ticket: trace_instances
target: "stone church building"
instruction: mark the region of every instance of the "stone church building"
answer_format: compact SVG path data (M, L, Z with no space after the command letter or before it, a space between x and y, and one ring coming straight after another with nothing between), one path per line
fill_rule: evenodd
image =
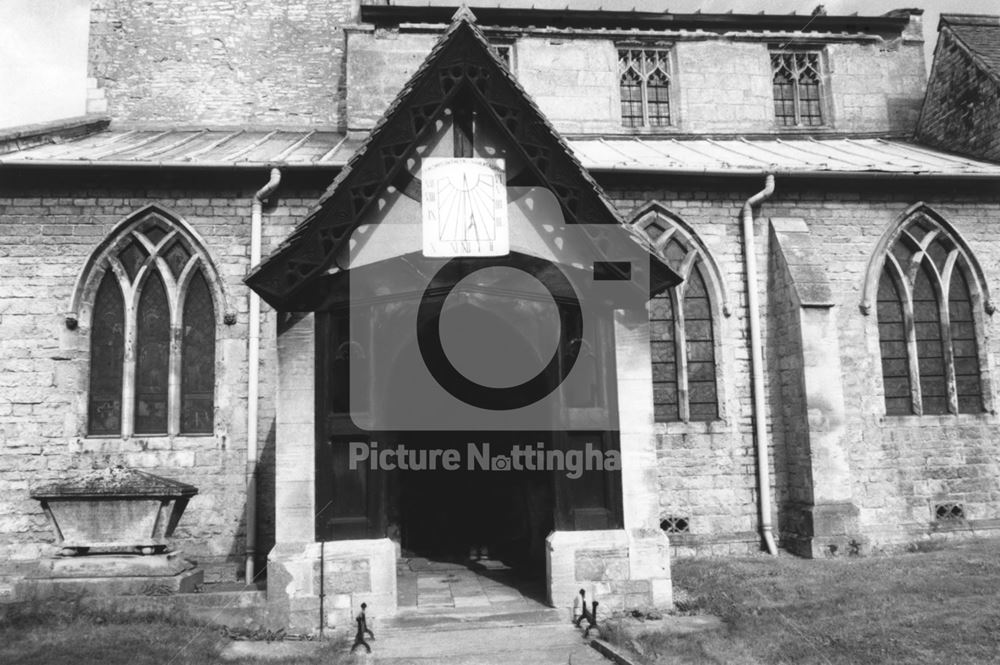
M344 615L364 600L390 613L397 603L396 563L400 556L454 556L479 547L544 580L549 603L562 607L584 586L610 608L670 604L670 557L786 550L811 558L897 550L920 540L978 534L1000 527L1000 369L990 293L1000 286L1000 169L998 18L946 16L928 87L919 9L874 16L702 14L391 5L342 0L251 1L226 10L203 0L93 0L87 116L0 135L0 571L8 581L57 549L45 515L30 493L34 487L118 464L197 486L172 541L214 581L267 578L269 604L289 625L309 626L321 601ZM383 468L351 458L355 449L463 450L472 441L509 454L518 444L565 453L590 449L620 462L575 474L547 468L437 472ZM474 371L483 357L526 381L493 387L467 378L442 355L458 388L444 386L438 368L417 363L445 330L443 315L458 332ZM459 207L485 236L446 235ZM549 291L533 297L509 280L531 274ZM535 391L538 400L499 407L485 399L517 399ZM545 322L555 320L559 338L545 353ZM574 288L587 290L580 311L567 303ZM447 248L428 253L427 229Z

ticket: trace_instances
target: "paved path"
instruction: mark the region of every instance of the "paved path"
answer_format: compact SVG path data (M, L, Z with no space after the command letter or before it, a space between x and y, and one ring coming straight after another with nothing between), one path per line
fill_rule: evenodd
M400 562L399 579L400 611L395 617L374 623L377 639L372 642L373 653L369 655L356 652L356 662L384 665L599 665L609 663L583 639L582 632L571 624L568 610L551 609L540 600L542 585L523 581L497 562L481 561L473 569L461 564L412 559Z
M486 613L476 610L456 609L447 613L429 613L425 611L404 612L385 623L376 634L378 639L371 643L374 652L370 655L356 654L355 661L382 665L567 665L608 665L608 661L590 647L589 641L583 639L582 633L556 610L512 612L502 614Z
M401 562L398 576L400 605L397 615L381 620L375 610L369 614L377 639L370 641L372 654L360 649L349 658L355 663L370 665L608 665L609 661L591 647L583 632L572 625L568 609L552 609L540 600L541 584L527 582L498 562L455 563L410 559ZM317 642L285 643L233 642L223 655L228 659L253 657L261 660L287 658L314 653L319 646Z
M400 608L421 608L434 609L457 608L488 608L492 606L502 606L508 610L518 604L522 609L544 609L544 583L540 580L525 580L499 561L489 560L461 563L434 561L421 558L400 559L397 566L397 583Z

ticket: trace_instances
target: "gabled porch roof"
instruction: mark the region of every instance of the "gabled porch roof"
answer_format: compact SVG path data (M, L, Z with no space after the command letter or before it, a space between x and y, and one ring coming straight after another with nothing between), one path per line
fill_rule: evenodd
M565 221L571 224L602 224L618 226L652 252L647 240L625 224L601 189L575 157L569 147L489 47L472 14L464 7L370 134L304 220L276 250L246 278L246 283L279 310L294 307L297 293L327 271L352 234L377 203L380 194L393 185L401 189L412 179L406 161L416 155L415 147L435 130L435 124L453 111L457 128L459 115L475 111L478 120L497 132L504 147L527 165L517 184L540 186L552 192L558 200ZM675 273L659 261L654 261L654 281L662 285L681 281ZM471 153L472 133L466 138Z

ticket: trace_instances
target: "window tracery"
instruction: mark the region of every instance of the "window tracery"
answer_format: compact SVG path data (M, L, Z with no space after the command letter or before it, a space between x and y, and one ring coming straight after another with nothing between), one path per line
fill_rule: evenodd
M121 224L118 230L100 245L88 263L75 294L72 321L78 308L90 309L90 366L87 433L91 435L122 435L210 434L214 427L215 359L217 312L222 296L217 293L219 281L206 255L194 235L179 221L151 206Z
M626 48L618 50L622 125L629 127L652 127L669 126L671 122L670 95L670 73L669 50L649 48Z
M874 258L882 260L881 266L870 265L863 312L868 312L868 294L874 290L877 316L886 414L890 415L980 413L984 411L983 367L976 325L977 302L988 313L992 311L979 267L962 239L948 223L924 206L916 206L883 238Z
M771 58L775 117L779 125L785 127L820 126L824 124L821 73L821 58L819 52L803 51L771 51Z
M659 204L650 204L639 211L633 224L649 238L663 258L684 280L681 284L650 300L650 338L653 369L654 407L655 419L659 422L684 421L711 421L720 418L717 341L719 317L715 314L720 307L728 317L729 307L718 269L707 250L691 229Z

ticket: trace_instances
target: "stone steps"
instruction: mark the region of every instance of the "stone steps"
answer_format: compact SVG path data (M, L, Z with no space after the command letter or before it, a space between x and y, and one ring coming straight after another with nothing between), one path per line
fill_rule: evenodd
M448 631L478 629L488 627L519 627L524 626L569 624L569 620L564 611L551 608L527 608L522 606L514 608L493 607L485 608L442 608L431 611L419 609L410 610L402 609L394 616L378 622L385 632L436 631Z
M370 643L374 652L368 658L370 662L398 665L462 665L466 664L487 665L563 665L570 663L581 665L606 665L608 661L590 647L589 640L585 640L580 631L567 622L518 624L513 619L510 625L491 623L483 625L465 621L457 625L446 623L417 628L388 628L381 633L376 633L378 639Z
M374 617L371 623L377 639L371 642L372 655L360 657L370 663L397 665L563 665L570 662L579 665L607 665L608 661L591 647L581 631L572 625L567 610L546 607L523 600L519 602L498 603L488 607L461 608L402 608L393 616L380 620Z

